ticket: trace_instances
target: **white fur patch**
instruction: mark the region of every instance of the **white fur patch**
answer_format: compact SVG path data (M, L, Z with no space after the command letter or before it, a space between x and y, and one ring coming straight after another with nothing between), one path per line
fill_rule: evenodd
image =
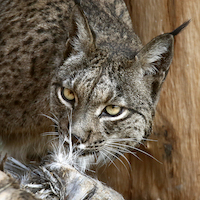
M64 67L65 66L77 64L81 62L85 54L83 51L81 51L75 55L71 55L64 63Z
M106 106L107 105L100 105L97 110L96 109L95 115L98 116L100 115Z
M167 52L168 48L167 50L167 47L163 46L160 46L160 48L154 48L150 50L147 54L146 61L148 63L152 63L157 61L161 59L162 58L162 54Z
M151 74L155 74L159 71L158 70L153 64L155 62L161 59L162 58L162 54L167 52L168 51L167 47L160 45L159 46L160 48L157 47L150 50L146 53L145 63L150 64L151 64L151 67L147 67L149 68L144 72L150 75Z

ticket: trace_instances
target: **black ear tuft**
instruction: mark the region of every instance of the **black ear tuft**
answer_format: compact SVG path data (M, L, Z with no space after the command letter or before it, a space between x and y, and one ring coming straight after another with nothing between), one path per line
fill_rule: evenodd
M82 0L74 0L75 4L80 5L80 1Z
M180 26L170 33L168 33L172 35L175 36L181 32L185 27L187 27L191 20L191 19L185 22Z

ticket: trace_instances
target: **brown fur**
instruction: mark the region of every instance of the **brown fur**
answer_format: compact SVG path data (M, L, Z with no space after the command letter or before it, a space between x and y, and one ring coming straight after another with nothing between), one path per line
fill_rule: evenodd
M200 42L199 38L200 32L199 20L200 10L200 5L198 0L192 1L182 0L169 1L165 0L163 1L155 0L148 1L126 0L133 22L133 26L135 31L145 45L155 35L165 32L169 32L186 20L192 19L188 28L175 38L175 55L167 78L162 90L160 99L157 108L157 113L155 117L154 131L151 138L157 140L157 142L148 142L145 147L140 148L146 152L149 153L164 164L160 164L151 158L139 152L137 154L142 160L142 162L136 158L127 155L127 157L132 164L131 170L127 172L120 162L116 162L119 172L114 166L110 166L103 174L99 172L101 179L111 185L118 191L124 195L125 199L150 199L175 200L184 199L188 200L193 199L198 199L200 194L199 171L200 161L199 157L200 135L200 125L199 121L200 117L200 94L199 83L200 85L199 50ZM110 179L106 179L109 175Z
M40 114L50 115L49 98L50 83L53 70L61 64L62 64L66 47L65 43L68 37L67 26L70 14L68 11L74 6L74 1L56 1L40 0L42 1L29 0L25 1L21 0L17 1L7 0L0 2L1 11L0 16L0 75L1 79L0 82L1 86L0 91L0 107L1 111L0 120L0 135L11 155L22 159L26 153L32 155L37 154L41 154L47 146L48 137L41 137L39 134L53 130L51 126L51 122Z
M3 145L3 150L8 152L12 156L25 158L26 156L39 155L48 147L48 137L41 137L41 132L53 131L52 124L40 114L50 115L50 110L56 119L54 121L60 134L68 136L69 117L70 109L73 109L71 130L73 138L79 141L80 145L75 141L74 148L83 151L83 155L90 156L97 152L104 151L99 155L106 155L97 162L115 158L115 154L120 155L125 152L123 147L134 146L152 132L152 122L155 112L155 108L159 98L160 89L166 77L173 55L173 34L164 34L155 38L142 48L141 42L132 29L125 4L121 0L103 1L81 1L80 7L75 6L72 12L73 1L28 1L8 1L2 1L1 26L1 69L0 73L1 95L0 135ZM62 88L67 88L74 92L76 98L73 106L62 97ZM105 110L107 106L120 106L121 114L114 116L109 115ZM116 139L121 139L124 146L117 148ZM71 20L69 20L70 11L72 11Z

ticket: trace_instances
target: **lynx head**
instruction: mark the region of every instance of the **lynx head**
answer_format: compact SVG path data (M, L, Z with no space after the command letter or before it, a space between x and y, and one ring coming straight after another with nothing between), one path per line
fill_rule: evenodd
M67 43L67 57L65 62L56 72L55 77L52 83L51 100L52 112L57 116L58 122L58 131L61 135L67 137L66 141L72 140L74 151L79 152L78 162L82 165L86 162L91 162L95 160L99 163L106 160L110 160L130 150L126 150L136 145L151 133L152 129L152 122L155 112L155 108L158 100L161 87L166 77L173 55L173 44L174 42L173 33L160 35L154 39L141 49L130 51L132 44L118 44L128 49L115 49L105 41L105 45L97 45L97 38L101 38L104 36L99 36L89 24L87 19L79 7L75 7L72 17L71 29ZM86 160L91 157L91 160Z

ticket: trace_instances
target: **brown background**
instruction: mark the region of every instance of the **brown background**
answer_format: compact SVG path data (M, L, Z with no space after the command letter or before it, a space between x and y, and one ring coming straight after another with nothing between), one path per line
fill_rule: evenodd
M149 153L159 160L162 164L141 153L137 153L142 161L130 155L126 155L131 164L131 170L126 162L122 159L127 164L127 170L118 160L116 163L119 169L112 165L104 169L99 170L99 175L102 180L124 195L125 199L129 200L133 199L162 200L193 200L200 199L200 122L200 28L200 0L125 0L131 15L134 29L144 44L148 42L154 37L165 32L170 32L187 20L192 19L188 27L175 38L175 53L172 65L165 83L163 87L160 100L157 109L154 127L154 131L150 138L157 140L156 142L148 142L141 149Z

